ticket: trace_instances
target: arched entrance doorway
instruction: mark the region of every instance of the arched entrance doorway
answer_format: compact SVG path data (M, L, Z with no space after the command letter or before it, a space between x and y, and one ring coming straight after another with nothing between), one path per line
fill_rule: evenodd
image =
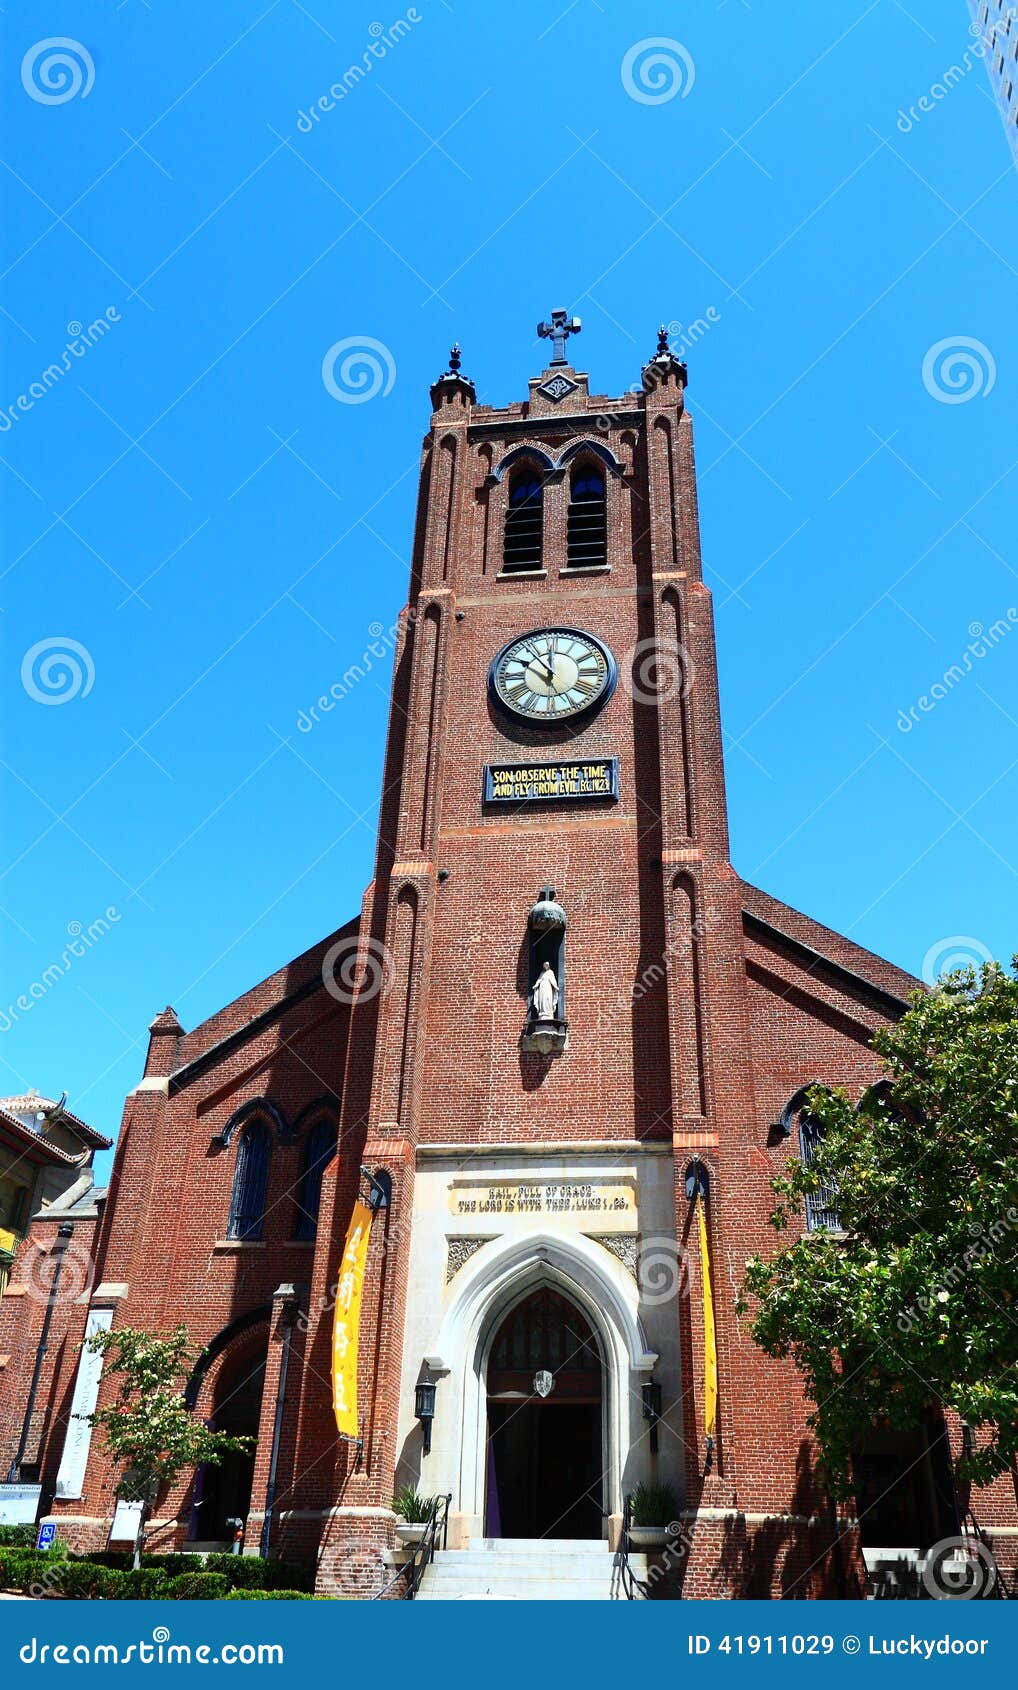
M559 1291L545 1284L522 1298L501 1321L489 1349L487 1371L487 1451L485 1535L515 1538L600 1538L603 1524L603 1358L596 1336L577 1305Z
M246 1450L227 1453L218 1465L205 1464L198 1469L195 1480L191 1538L210 1543L232 1541L235 1529L230 1520L245 1519L250 1508L255 1456L267 1351L260 1347L249 1351L224 1367L216 1383L209 1425L215 1430L251 1440Z

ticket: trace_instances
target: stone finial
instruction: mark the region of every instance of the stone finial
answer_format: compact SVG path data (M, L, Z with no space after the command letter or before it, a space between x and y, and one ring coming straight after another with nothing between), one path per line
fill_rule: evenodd
M476 404L476 393L473 382L462 374L461 368L462 360L461 349L457 341L450 350L448 368L431 387L430 391L433 409L437 410L444 405L457 402L469 405Z
M642 384L645 394L666 386L672 381L676 381L682 391L688 383L687 367L669 346L669 328L663 324L658 329L656 353L642 371Z

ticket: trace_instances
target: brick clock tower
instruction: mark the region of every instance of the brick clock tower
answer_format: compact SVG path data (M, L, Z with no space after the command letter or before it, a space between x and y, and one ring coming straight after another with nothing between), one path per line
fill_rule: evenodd
M361 1332L362 1460L337 1497L321 1565L327 1582L392 1538L385 1510L396 1484L450 1495L451 1542L464 1546L495 1537L610 1538L638 1482L670 1485L689 1538L679 1581L693 1595L751 1587L753 1515L767 1521L773 1564L829 1573L830 1528L807 1526L825 1506L803 1466L805 1406L792 1376L759 1356L738 1331L731 1303L745 1255L768 1238L769 1180L798 1145L789 1099L816 1079L859 1086L877 1076L866 1043L876 1024L901 1012L909 978L743 884L730 866L711 598L702 576L687 372L662 331L639 388L616 398L594 394L565 349L580 323L558 310L539 329L553 355L521 404L479 406L457 350L431 391L411 584L396 665L377 870L360 921L362 1000L353 1004L354 1048L374 1047L369 1091L347 1090L347 1133L366 1119L363 1165L392 1179L392 1205L375 1220ZM702 1268L688 1189L706 1191L719 1374L716 1437L705 1436ZM321 1303L338 1266L322 1252L313 1289Z
M40 1389L55 1410L36 1465L48 1515L77 1547L98 1547L122 1533L109 1463L86 1418L114 1387L76 1344L86 1324L164 1330L180 1319L204 1351L186 1390L197 1415L253 1440L253 1457L189 1476L160 1505L161 1544L222 1545L243 1518L247 1548L315 1562L319 1589L377 1596L398 1572L396 1490L449 1498L449 1547L427 1576L469 1595L493 1589L492 1562L525 1593L581 1569L584 1594L606 1593L626 1502L640 1484L667 1486L677 1526L658 1595L857 1595L862 1548L918 1552L952 1534L945 1455L961 1428L875 1439L857 1465L863 1526L836 1525L817 1475L796 1372L761 1356L741 1329L732 1307L747 1255L773 1249L771 1178L811 1148L805 1090L818 1082L859 1095L879 1078L871 1034L902 1014L913 978L743 881L730 864L711 600L702 576L687 372L662 332L638 387L616 398L595 394L568 358L580 323L558 310L539 329L552 354L522 402L482 407L455 350L431 394L408 604L400 619L376 868L359 916L188 1033L170 1008L154 1019L145 1074L128 1099L90 1277ZM370 1228L360 1312L356 1426L338 1438L332 1403L333 1320L353 1203L370 1188L382 1199ZM1014 1547L1014 1499L996 1485L979 1496L980 1525ZM32 1355L25 1345L6 1373L12 1402L29 1389ZM837 1225L835 1214L815 1211L801 1225Z

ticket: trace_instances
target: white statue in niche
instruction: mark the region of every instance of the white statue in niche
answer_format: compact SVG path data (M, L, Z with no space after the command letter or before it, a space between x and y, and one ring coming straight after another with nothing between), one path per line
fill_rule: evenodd
M550 962L545 960L532 994L533 1007L536 1018L541 1021L552 1021L556 1020L559 997L558 983Z

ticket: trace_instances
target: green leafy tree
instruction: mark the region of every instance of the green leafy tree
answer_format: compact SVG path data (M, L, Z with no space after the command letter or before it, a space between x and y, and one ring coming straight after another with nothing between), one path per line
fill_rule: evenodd
M202 1463L216 1465L226 1453L248 1448L253 1440L212 1431L194 1416L184 1400L183 1388L202 1349L193 1347L183 1324L166 1333L153 1334L127 1327L93 1333L87 1346L107 1358L109 1373L118 1376L116 1399L90 1416L91 1425L102 1429L108 1449L121 1470L116 1493L121 1500L142 1504L133 1564L138 1567L145 1539L145 1525L161 1492L174 1484L183 1472Z
M814 1407L810 1421L832 1489L843 1496L852 1491L851 1456L875 1426L913 1431L935 1405L954 1410L973 1429L972 1450L959 1464L959 1476L981 1483L1014 1467L1018 1442L1018 977L992 964L947 975L931 993L916 993L900 1022L874 1036L890 1087L871 1089L856 1109L843 1093L812 1090L807 1105L824 1134L809 1167L793 1162L786 1176L772 1182L778 1201L770 1222L781 1234L806 1203L834 1187L842 1232L812 1231L785 1245L768 1261L756 1255L748 1262L739 1307L757 1344L770 1356L794 1360Z

